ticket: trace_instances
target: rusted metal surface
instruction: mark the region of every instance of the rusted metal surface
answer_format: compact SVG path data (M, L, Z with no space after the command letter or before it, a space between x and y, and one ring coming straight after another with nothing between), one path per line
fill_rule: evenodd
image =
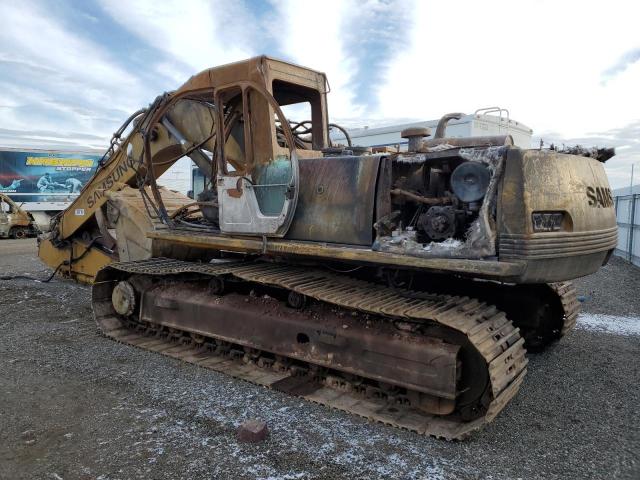
M527 362L518 332L498 309L471 298L413 293L410 300L399 290L339 276L321 271L261 263L204 265L165 259L114 265L101 271L93 290L93 303L96 320L103 331L114 339L173 356L268 386L279 384L288 377L313 373L310 379L321 383L318 387L306 390L302 386L296 391L305 398L414 431L450 439L463 438L494 418L517 392L526 371ZM443 339L434 332L419 334L422 325L438 325L465 338L468 345L461 359L462 376L458 383L456 415L432 415L419 408L423 405L410 391L394 393L376 388L362 388L363 377L336 376L336 370L318 371L311 363L290 364L269 356L265 351L237 346L223 338L209 337L205 340L181 329L165 329L156 323L159 314L149 316L150 321L128 320L115 314L111 301L111 292L118 279L141 275L168 279L181 272L196 272L208 275L231 275L245 281L287 289L316 299L325 304L360 312L366 315L382 315L386 318L404 320L414 324L405 340L410 343L422 335L429 338ZM168 311L180 309L185 301L184 296L167 298L172 289L169 285L163 293L153 299L153 304ZM342 331L340 336L329 333L326 346L334 348L350 335ZM478 388L484 375L488 378L487 390ZM396 381L404 379L404 374L397 372ZM236 363L234 358L244 358L244 362ZM369 368L375 370L378 359ZM183 328L189 318L180 322ZM455 346L463 343L447 341ZM425 402L429 406L435 406L434 402ZM246 308L246 301L238 309Z
M572 327L579 307L572 287L565 283L546 285L596 271L615 243L615 220L606 176L595 160L515 148L511 136L443 138L447 121L459 114L444 115L433 139L424 141L425 129L404 130L410 152L371 156L353 146L345 151L329 150L325 75L264 56L198 73L177 91L162 95L138 117L131 135L114 148L98 172L40 246L40 254L53 267L82 281L91 281L98 268L117 259L139 259L165 255L173 259L154 259L132 264L117 264L100 272L94 290L94 310L99 326L111 337L387 423L445 438L461 438L493 419L516 393L527 370L523 336L501 310L467 295L480 289L472 286L462 297L393 288L395 278L418 277L431 282L436 272L477 284L532 283L513 287L528 312L518 317L525 336L543 346ZM155 178L183 155L191 156L206 176L207 196L196 203L162 191ZM311 106L311 121L290 125L281 108L303 102ZM336 275L318 267L324 263L353 273L359 279ZM247 287L277 293L272 297L245 295ZM203 207L204 217L184 215L189 205ZM270 263L228 262L228 257L274 262ZM117 252L107 230L116 226ZM228 285L238 285L238 292L220 296ZM296 310L287 310L279 299L283 295ZM285 176L277 163L283 161L291 167ZM499 282L475 282L479 277Z
M436 139L440 139L445 137L445 133L448 122L453 119L458 120L465 115L462 113L450 113L442 116L437 124L436 131L433 138Z
M101 237L102 237L101 241L104 246L111 250L116 246L117 242L115 238L111 234L108 229L106 219L102 209L97 209L95 212L95 217Z
M467 137L463 138L436 138L424 141L418 151L421 152L428 152L435 147L440 146L449 146L457 148L461 147L468 148L472 147L513 146L513 140L510 135L506 135L504 136Z
M559 296L561 302L563 315L563 320L561 332L563 336L569 333L574 328L581 309L581 305L577 298L577 293L574 285L570 282L559 282L550 284L550 286L555 293Z
M408 139L408 151L413 152L417 151L421 145L422 139L430 135L432 131L428 128L420 127L413 127L402 130L401 134L401 138L405 138Z
M100 269L106 265L118 260L117 252L108 252L99 248L91 248L90 244L84 241L80 238L75 238L64 245L64 247L56 246L49 239L40 237L38 244L38 254L41 259L46 259L47 263L54 269L58 268L58 274L64 277L70 278L80 283L91 284L94 280L95 276ZM79 257L80 261L72 261L69 266L69 260L78 259Z
M389 218L392 212L392 200L390 192L392 187L393 178L392 177L392 159L388 156L382 156L380 159L379 171L375 197L375 222L374 226L385 219Z
M151 257L151 241L146 238L146 232L165 227L159 218L154 215L147 202L142 196L138 189L125 187L118 191L112 192L106 192L107 201L107 216L109 227L116 230L118 258L122 261L137 260ZM161 187L160 192L169 216L192 203L192 199L182 194ZM145 194L149 195L148 187Z
M281 308L279 302L262 299L255 302L245 302L246 296L233 293L220 297L211 295L206 284L182 283L170 283L150 288L142 295L141 320L152 323L215 337L237 344L292 358L441 397L453 399L456 395L456 363L459 346L447 344L431 338L414 338L410 342L400 336L392 323L368 321L349 315L338 315L329 309L314 313Z
M413 230L397 230L394 235L380 235L371 249L378 251L423 258L452 258L485 259L494 257L496 253L496 245L495 210L497 191L502 179L502 172L509 147L502 147L447 148L439 152L398 154L395 159L405 171L414 168L430 169L435 165L437 171L436 180L446 169L450 174L452 165L474 162L483 166L491 173L482 203L478 202L472 211L470 203L462 202L460 198L450 195L454 207L431 206L426 213L413 215L418 219ZM440 186L428 197L424 196L427 202L431 199L442 198L451 186L445 182L440 182ZM439 211L434 217L441 217L436 223L447 223L451 228L424 229L433 222L427 220L431 213ZM422 230L432 241L427 243L416 235L415 226ZM404 178L410 178L415 183L416 173L410 176L406 174ZM402 204L396 208L402 209Z
M300 161L300 179L298 204L291 227L285 238L295 240L301 240L370 246L373 241L373 232L376 179L380 162L380 156L348 156L307 159Z
M418 195L408 191L396 188L391 190L389 194L396 196L402 196L407 198L417 203L421 203L427 205L438 205L451 203L452 198L448 197L426 197Z
M327 84L325 74L263 56L209 69L194 76L175 92L163 94L147 109L135 113L134 131L125 141L117 138L104 165L43 241L42 258L54 269L68 253L69 244L86 237L109 255L87 255L77 261L77 269L95 273L115 248L99 212L108 198L126 187L145 183L144 210L150 221L130 220L130 225L145 225L130 236L118 234L117 249L123 258L140 258L168 251L210 255L214 249L281 257L306 257L310 261L334 260L411 269L424 269L518 282L544 282L565 280L595 271L615 238L609 230L615 226L606 179L582 157L518 150L510 136L443 138L446 123L460 114L444 115L432 140L421 141L425 129L409 129L402 134L411 140L411 151L382 158L369 155L322 158L322 152L328 145L326 96ZM185 219L174 216L155 179L182 155L191 155L208 178L210 200L216 195L217 209L202 205L209 223L196 225L188 235L175 227L184 226ZM285 183L259 185L259 170L285 156L292 164L291 181L287 181L282 211L265 214L255 196L256 189L281 186ZM472 202L459 194L450 196L452 172L465 162L483 162L491 167L492 181ZM560 244L545 233L530 232L532 208L559 211L576 218L574 237L565 236ZM438 232L424 228L427 208L436 209L450 198L451 227ZM306 138L295 137L281 107L302 102L311 104L311 119L292 126ZM598 181L585 187L588 201L601 210L577 214L585 195L573 192L591 174ZM414 230L417 234L401 244L393 241L392 232L404 233ZM502 179L502 158L508 151L511 173ZM495 214L497 201L509 206ZM396 224L389 218L400 210ZM206 235L192 233L197 229L209 231ZM374 224L387 226L374 233ZM174 229L171 233L155 231L159 229ZM598 215L597 221L581 221Z
M122 281L115 286L112 293L112 304L115 310L119 315L128 316L134 312L136 305L136 296L133 285L126 281Z
M242 188L239 188L235 187L237 188L229 188L225 190L226 194L234 198L241 198L243 193L243 192Z
M141 110L132 115L115 135L109 150L96 174L56 223L49 236L44 239L51 248L43 248L41 258L54 269L58 264L58 257L64 254L68 239L97 236L92 230L96 213L106 202L108 193L116 192L126 186L137 187L139 182L151 187L147 206L168 225L172 223L155 179L185 154L193 157L205 172L214 172L200 149L223 148L223 142L215 142L215 137L228 139L233 126L216 121L219 116L213 101L218 100L217 91L235 85L243 89L243 99L248 88L257 93L250 100L251 121L256 123L255 135L248 139L255 155L246 157L248 170L255 164L290 152L275 143L276 134L272 111L281 114L279 105L294 104L302 90L316 92L312 102L313 138L312 147L317 149L316 156L322 155L320 150L328 145L326 103L326 78L324 74L262 56L244 61L207 70L193 77L177 91L160 95L149 108ZM80 269L96 271L100 267L87 256L77 262L84 265ZM133 130L127 138L121 138L126 126L135 117L136 121ZM275 101L271 95L277 82L288 87L280 90ZM290 144L291 138L289 127L285 125L284 132ZM233 111L229 118L239 122L239 117ZM223 162L227 157L218 155L217 162ZM172 126L173 134L168 130L167 125ZM243 125L249 129L247 118Z
M528 260L560 258L568 256L585 255L600 252L608 252L617 245L617 226L601 230L582 232L547 233L519 234L501 234L499 246L501 257L507 259L523 259Z
M424 258L373 251L371 249L288 240L277 240L269 239L265 242L251 238L231 237L174 229L176 230L149 231L146 236L153 240L153 256L157 257L166 256L166 252L173 244L212 250L222 250L276 256L307 257L311 259L331 260L409 269L423 269L427 271L454 272L465 275L487 278L517 280L525 267L518 262L440 258Z
M61 217L58 226L52 230L52 237L63 240L71 236L94 218L95 210L100 209L107 199L106 193L120 190L126 186L137 187L137 175L145 175L146 171L135 154L142 150L142 141L139 134L132 134L122 145L106 164L98 170L92 179L85 186L78 197L74 200ZM149 148L153 163L156 177L160 175L169 168L171 164L165 161L172 158L178 159L183 154L183 150L162 126L158 126L156 138ZM128 145L132 146L132 155L127 154Z

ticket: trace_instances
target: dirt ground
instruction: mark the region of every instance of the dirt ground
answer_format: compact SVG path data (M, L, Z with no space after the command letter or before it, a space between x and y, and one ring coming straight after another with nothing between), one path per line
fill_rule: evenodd
M577 283L586 310L574 332L544 353L531 357L528 376L516 399L486 428L465 442L446 442L377 424L172 359L119 344L100 335L92 320L89 288L56 279L49 284L20 279L0 280L0 479L187 479L266 478L274 479L351 478L498 479L595 479L640 478L640 393L640 270L616 258L605 269ZM0 241L0 276L26 274L44 278L50 272L35 257L35 240ZM272 431L268 440L258 444L237 443L234 429L247 418L262 418Z

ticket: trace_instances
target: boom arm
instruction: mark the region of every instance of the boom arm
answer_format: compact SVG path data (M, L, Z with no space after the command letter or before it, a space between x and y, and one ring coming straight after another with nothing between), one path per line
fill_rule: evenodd
M135 113L130 119L136 119L132 132L118 145L67 209L53 220L51 232L41 237L39 243L39 256L48 265L83 282L91 282L98 269L113 261L117 261L122 250L110 233L105 220L106 209L103 205L118 192L128 187L147 187L151 176L146 174L148 162L144 161L145 134L148 138L147 147L150 153L150 163L153 169L153 178L157 178L186 154L193 160L208 178L212 178L212 162L200 148L212 149L216 130L212 105L188 99L179 99L158 119L154 119L154 113L171 101L171 96L163 96L149 110ZM150 201L148 187L145 193L141 192L116 194L126 199L130 208L148 210ZM180 208L187 202L188 198L163 190L169 196L172 208ZM161 220L144 215L144 220L157 225ZM114 136L115 140L122 132L124 126ZM154 124L149 126L151 120Z
M126 185L134 188L138 186L138 180L146 178L146 168L142 160L143 138L140 128L136 127L102 168L98 170L71 205L65 210L59 219L55 235L58 240L65 240L71 237L84 225L95 217L96 212L107 200L106 192L120 190ZM173 115L165 115L161 123L153 126L150 145L154 177L157 178L186 153L198 139L202 131L216 131L213 127L213 116L206 114L207 107L187 100L181 100L177 107L182 103L190 104L187 112L182 108L176 108L172 111ZM188 112L195 114L193 131L180 132L172 123L168 116L176 117ZM207 156L199 149L194 149L189 155L207 177L211 178L211 165ZM145 117L139 122L144 125ZM181 126L189 123L180 121Z

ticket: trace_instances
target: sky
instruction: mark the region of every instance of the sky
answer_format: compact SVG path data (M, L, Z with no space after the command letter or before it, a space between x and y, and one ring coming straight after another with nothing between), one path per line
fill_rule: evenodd
M536 141L617 147L617 156L605 164L612 188L629 186L631 165L636 164L636 183L640 183L640 3L631 1L518 0L450 1L410 0L308 1L136 0L0 0L0 146L106 148L111 134L131 112L150 103L160 93L177 88L192 75L204 69L264 53L325 72L330 82L329 109L331 120L352 127L387 125L439 118L444 113L458 111L470 113L481 107L500 106L509 110L511 117L533 128Z

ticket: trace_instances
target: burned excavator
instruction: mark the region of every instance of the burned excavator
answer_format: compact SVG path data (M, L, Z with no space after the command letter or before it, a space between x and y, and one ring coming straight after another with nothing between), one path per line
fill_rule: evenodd
M567 333L575 324L579 306L570 280L593 273L608 260L617 241L616 221L607 178L599 159L542 149L524 150L514 146L510 136L446 138L446 124L455 114L444 116L435 132L415 128L404 131L408 150L380 151L330 143L327 107L327 78L321 73L264 56L204 71L131 116L117 132L94 177L67 210L53 220L52 231L40 237L38 255L61 275L92 285L93 310L99 329L111 338L395 426L447 439L463 438L493 419L517 392L527 371L526 350L540 350ZM156 179L179 158L189 156L205 178L204 190L194 200L158 186ZM295 112L308 116L290 120Z

